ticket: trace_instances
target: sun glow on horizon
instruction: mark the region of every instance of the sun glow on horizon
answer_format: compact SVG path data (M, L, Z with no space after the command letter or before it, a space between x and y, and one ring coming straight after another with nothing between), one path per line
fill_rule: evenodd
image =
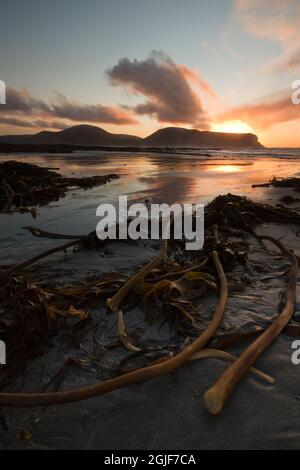
M237 133L253 133L254 131L252 127L248 124L245 122L241 120L229 120L231 121L226 121L222 123L216 123L212 124L212 126L211 130L215 132Z

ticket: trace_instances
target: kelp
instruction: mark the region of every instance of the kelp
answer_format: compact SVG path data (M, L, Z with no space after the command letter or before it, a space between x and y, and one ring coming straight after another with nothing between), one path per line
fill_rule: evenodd
M197 315L197 308L193 305L191 301L204 295L209 287L217 291L217 283L215 278L208 273L202 272L187 271L178 279L174 281L167 279L162 279L154 283L146 282L137 287L136 292L142 296L145 315L147 321L150 321L149 305L152 298L156 301L156 303L164 305L166 307L172 307L173 311L181 313L186 320L195 328L195 322Z
M219 277L220 285L219 297L215 312L210 323L205 331L201 333L199 337L177 355L161 363L139 369L100 383L74 390L44 393L0 393L0 405L13 406L38 406L59 404L86 399L106 393L132 383L142 382L169 372L179 367L203 347L212 337L221 323L223 317L228 295L226 278L219 259L218 254L215 250L212 255L215 266Z
M158 255L129 276L119 273L105 273L98 277L88 278L72 284L60 285L54 282L41 284L31 282L29 267L47 256L71 247L77 250L95 249L109 242L98 240L95 232L85 235L78 235L51 233L36 227L26 227L35 237L61 240L65 238L66 242L17 265L0 269L0 291L3 301L0 305L0 332L14 344L22 337L21 349L15 352L14 364L23 364L25 360L31 360L47 346L48 338L57 333L63 320L77 321L71 327L70 337L79 345L87 327L94 328L89 312L91 305L108 305L107 313L116 315L118 337L105 347L123 347L130 353L130 357L148 357L149 349L142 346L126 328L126 310L130 307L137 307L144 316L146 325L155 321L154 310L160 319L166 315L184 341L180 348L176 347L173 354L166 356L164 351L158 360L143 367L125 372L119 371L119 375L94 385L73 390L22 394L0 393L0 405L33 406L57 404L84 399L103 394L132 383L144 381L169 372L181 366L188 360L215 357L231 361L234 368L243 359L233 357L223 349L247 342L254 351L258 350L256 343L273 325L264 327L258 326L250 331L229 330L222 327L228 295L228 283L233 297L237 288L243 289L243 282L238 286L231 280L226 280L236 263L247 269L248 263L247 254L252 238L261 244L265 240L273 241L272 237L262 237L256 234L255 228L263 222L300 223L300 215L295 211L252 202L248 198L230 195L216 197L205 209L205 242L202 249L192 253L184 250L184 244L177 240L163 241ZM300 334L299 324L288 324L293 312L292 298L295 286L296 258L285 249L281 242L276 244L292 262L290 273L291 279L288 291L288 306L284 309L285 323L280 325L286 334ZM211 298L218 293L217 307L212 318L202 317L201 302L210 293ZM87 366L83 359L73 358L61 368L70 365ZM252 367L254 361L247 358L238 380ZM265 279L282 276L286 271L276 271L266 274ZM273 379L260 373L260 377L272 383ZM159 354L159 347L152 350Z
M206 349L202 349L189 358L188 361L193 361L206 359L210 358L219 359L229 362L233 362L237 359L234 355L222 350L210 348ZM267 383L272 384L272 385L276 383L275 379L269 375L253 367L249 367L249 372L256 376L260 378ZM165 356L167 357L162 357L152 363L152 365L164 362L170 358L170 356ZM136 370L135 368L131 370ZM123 372L125 373L129 371Z
M207 206L205 216L205 223L210 226L215 223L221 227L228 228L229 232L237 234L236 230L241 230L249 233L253 233L253 228L260 224L265 222L270 223L285 223L300 224L300 216L297 211L284 207L272 206L267 204L254 202L244 196L228 194L217 197Z
M30 357L45 344L49 335L51 321L48 315L48 306L46 293L39 288L24 276L10 276L1 288L1 299L6 299L0 303L0 326L1 338L6 342L7 348L7 360L9 365L13 366L17 363Z
M249 369L264 351L276 338L290 321L294 313L295 305L298 267L297 259L292 252L287 250L282 243L269 236L260 236L259 240L268 240L275 244L287 257L290 261L289 281L286 293L286 302L279 315L265 331L252 343L244 350L236 361L226 369L213 386L208 389L204 396L204 405L208 412L214 415L219 414L236 387Z
M296 177L279 178L274 176L273 176L268 183L257 184L253 184L252 186L253 188L260 187L267 187L274 186L272 187L290 188L294 188L295 191L300 192L300 178Z
M5 161L0 164L0 213L7 213L15 211L24 212L30 212L35 216L35 207L45 205L60 198L65 196L70 189L78 188L82 188L86 189L105 184L119 177L115 174L87 177L65 177L55 171L40 167L36 165L14 161Z

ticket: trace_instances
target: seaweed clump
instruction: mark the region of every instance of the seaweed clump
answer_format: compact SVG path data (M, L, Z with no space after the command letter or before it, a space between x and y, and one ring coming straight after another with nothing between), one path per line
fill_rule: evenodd
M268 183L257 184L253 184L252 186L253 188L258 187L268 187L272 186L273 187L290 188L294 188L295 191L300 192L300 178L296 177L279 178L274 176L273 176Z
M65 177L55 171L35 165L22 162L11 161L0 162L0 213L8 213L13 211L28 212L34 213L35 206L42 206L65 196L68 191L75 188L82 188L86 189L105 184L119 177L117 174L111 174L88 177Z

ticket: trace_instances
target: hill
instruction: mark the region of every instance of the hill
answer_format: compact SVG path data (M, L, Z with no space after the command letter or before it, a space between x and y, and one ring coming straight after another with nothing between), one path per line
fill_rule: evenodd
M245 134L224 133L218 132L193 130L173 127L167 127L169 128L160 129L144 139L144 145L157 146L176 146L203 147L213 148L218 147L226 148L231 147L261 147L257 136L251 133Z
M99 127L88 125L76 125L58 132L48 131L43 131L33 135L16 135L0 136L0 143L6 143L18 145L30 145L34 144L55 145L64 145L97 146L134 146L139 144L139 142L143 140L140 137L123 134L112 134Z

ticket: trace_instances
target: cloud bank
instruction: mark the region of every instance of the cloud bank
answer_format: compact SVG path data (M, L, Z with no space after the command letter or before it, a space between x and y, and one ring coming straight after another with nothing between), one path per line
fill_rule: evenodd
M34 98L27 90L17 90L8 86L6 94L6 105L1 106L1 111L0 124L3 124L27 128L45 128L62 129L75 122L105 123L110 124L125 125L138 123L136 118L132 112L119 106L103 106L99 104L93 105L81 104L75 100L71 100L58 93L53 100L48 102Z
M45 128L62 129L73 123L102 123L120 125L126 125L137 124L139 115L147 115L162 123L185 124L202 129L210 129L210 119L202 104L200 94L215 98L215 94L209 83L204 80L198 70L193 70L182 64L177 64L167 55L161 52L154 51L146 60L131 60L123 58L106 72L110 85L123 87L135 94L146 98L144 102L133 106L104 106L100 104L91 105L83 104L57 93L51 101L38 100L26 90L17 90L11 87L7 89L7 105L3 107L3 112L0 118L0 124L4 124L27 128Z

